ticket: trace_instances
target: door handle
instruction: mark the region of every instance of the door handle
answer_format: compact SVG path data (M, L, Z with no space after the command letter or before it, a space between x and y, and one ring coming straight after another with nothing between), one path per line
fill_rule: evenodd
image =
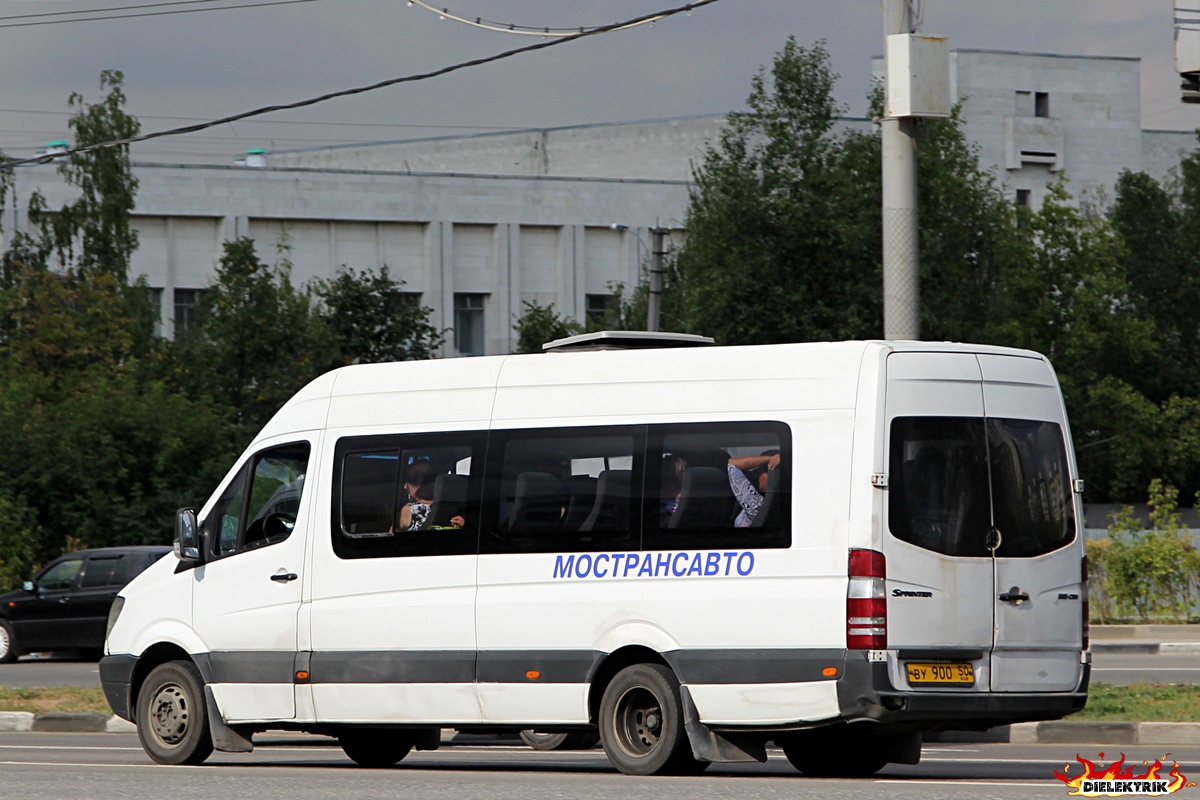
M296 580L299 576L295 573L276 573L271 576L270 579L277 582L284 583Z
M1030 600L1030 596L1015 586L1008 591L999 595L999 599L1004 602L1013 603L1018 606L1024 602Z

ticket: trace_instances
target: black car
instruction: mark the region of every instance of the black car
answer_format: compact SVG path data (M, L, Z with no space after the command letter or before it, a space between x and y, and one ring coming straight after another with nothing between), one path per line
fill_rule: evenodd
M54 560L20 590L0 596L0 663L12 662L23 653L42 651L71 650L99 654L103 649L109 610L118 592L132 579L172 549L168 546L132 546L84 550L65 554Z

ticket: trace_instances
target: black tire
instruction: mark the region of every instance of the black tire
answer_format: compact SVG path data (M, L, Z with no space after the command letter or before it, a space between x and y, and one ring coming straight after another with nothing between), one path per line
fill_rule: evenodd
M694 774L705 769L693 757L684 726L678 680L667 667L656 664L637 664L621 670L613 679L604 692L599 711L599 733L607 757L620 772L635 775L663 775Z
M344 731L338 737L339 743L346 755L360 766L370 768L384 768L393 766L400 761L411 751L413 744L410 738L399 735L394 731L357 729Z
M213 752L213 743L210 734L201 675L193 663L180 660L161 664L150 672L138 693L136 718L138 735L145 752L157 763L175 765L186 764L193 765L202 763Z
M20 650L17 641L10 624L7 620L0 619L0 663L10 663L16 660L20 654Z
M822 742L819 738L804 736L777 741L788 760L796 769L810 777L851 778L860 778L872 776L889 763L884 752L884 741L868 737L854 738L842 736L835 736Z
M545 751L585 750L594 748L600 741L598 733L591 731L583 731L556 733L549 733L530 730L524 730L519 733L522 741L534 750Z

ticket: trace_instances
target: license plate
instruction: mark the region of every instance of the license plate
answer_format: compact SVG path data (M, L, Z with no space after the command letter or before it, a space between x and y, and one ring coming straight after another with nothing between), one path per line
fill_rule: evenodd
M974 680L973 666L969 663L910 663L905 664L906 673L909 683L926 685L933 684L974 686Z

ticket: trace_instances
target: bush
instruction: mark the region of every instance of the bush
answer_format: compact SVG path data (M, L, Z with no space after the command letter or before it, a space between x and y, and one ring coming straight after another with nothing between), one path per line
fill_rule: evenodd
M1109 538L1088 543L1090 576L1089 585L1092 620L1099 623L1121 620L1136 620L1142 622L1187 622L1196 598L1197 588L1200 583L1200 554L1192 544L1177 509L1178 491L1156 478L1149 486L1150 527L1145 528L1128 505L1115 515Z

